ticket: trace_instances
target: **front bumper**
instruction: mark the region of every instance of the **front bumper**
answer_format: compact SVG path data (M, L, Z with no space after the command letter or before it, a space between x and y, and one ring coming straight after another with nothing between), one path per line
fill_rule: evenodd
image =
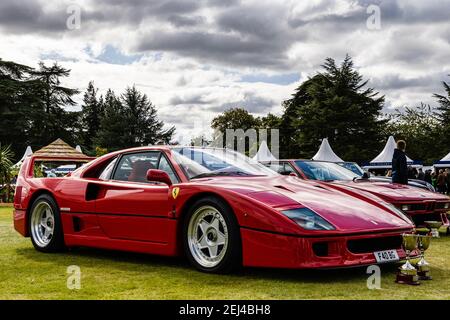
M345 235L325 237L302 237L290 235L276 234L253 229L241 228L241 232L243 251L243 266L256 267L285 268L299 269L308 268L329 268L352 267L377 264L375 257L373 252L391 249L395 249L401 261L406 256L403 249L401 249L401 236L402 232L397 231L393 232L374 233L355 235ZM326 244L327 250L324 250L324 244ZM367 243L367 252L365 252L365 246Z

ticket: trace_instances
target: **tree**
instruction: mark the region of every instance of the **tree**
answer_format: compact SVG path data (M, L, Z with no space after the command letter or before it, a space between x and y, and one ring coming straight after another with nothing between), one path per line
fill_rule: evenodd
M243 108L230 108L212 120L211 126L215 131L214 145L222 147L228 143L228 140L232 138L234 143L233 146L227 144L227 147L231 147L236 150L238 150L238 146L245 146L245 151L248 155L249 150L257 148L256 143L258 141L254 141L252 145L250 145L250 139L246 139L245 137L227 137L226 130L236 130L241 129L245 134L250 129L256 130L261 126L261 121L259 118L255 117Z
M443 150L450 150L450 142L448 137L450 136L450 85L444 81L442 83L445 91L445 95L439 94L434 94L434 96L438 100L439 106L437 109L439 113L438 114L440 133L441 138L440 145Z
M78 124L76 119L78 114L72 114L64 108L76 105L72 97L80 92L76 89L69 88L61 85L61 78L68 77L71 71L62 67L56 63L49 67L46 66L41 62L38 70L32 72L35 82L32 88L33 93L39 98L39 103L31 108L34 114L32 127L33 131L30 136L32 139L32 145L44 145L58 138L61 138L70 144L75 144L79 139L77 134L80 126L74 127L74 124Z
M92 142L96 139L98 131L100 127L100 122L104 111L103 108L103 97L97 98L98 89L95 88L93 80L89 83L85 93L84 93L81 117L83 145L86 150L90 153L95 152L95 148Z
M31 107L37 103L38 99L33 93L32 89L35 83L31 76L33 68L10 61L5 61L0 59L0 142L11 145L13 152L17 155L24 151L29 142L27 133L31 126L32 114L30 111Z
M109 89L106 95L103 108L104 112L100 121L100 129L95 140L95 144L110 151L137 146L152 144L163 143L168 144L172 138L175 128L163 129L164 123L157 118L157 113L156 109L145 94L140 93L134 86L126 89L125 93L119 98Z
M238 129L242 129L245 131L252 128L259 128L261 121L256 117L255 117L243 108L230 108L212 120L211 125L212 128L221 132L222 132L224 135L227 129L231 129L235 130Z
M166 130L163 129L164 125L163 121L158 120L156 108L151 102L146 95L141 93L134 86L126 89L125 93L121 97L121 101L127 113L127 117L129 121L128 132L129 133L132 146L138 146L161 143L169 144L175 131L175 127L172 127Z
M94 139L94 144L99 147L107 149L109 151L114 151L123 148L130 147L131 142L127 140L128 136L127 131L128 122L125 110L119 99L118 99L113 91L110 88L105 95L102 117L100 119L100 126L97 135Z
M381 113L384 103L384 96L380 96L371 88L364 88L369 81L363 81L362 76L355 69L351 58L347 55L341 65L337 66L333 59L328 58L323 66L324 72L316 74L300 85L291 99L284 102L284 113L282 119L283 133L282 131L281 153L283 157L300 157L311 158L317 150L322 138L328 137L338 155L343 159L361 162L373 157L382 145L382 130L388 121L381 119Z
M396 139L401 139L407 141L407 153L412 159L425 161L425 163L432 164L434 160L442 158L442 154L439 143L441 139L440 132L440 128L438 116L430 106L422 103L419 107L414 108L406 107L401 111L397 109L395 114L391 115L386 131L388 135L394 135Z
M9 201L11 175L12 159L14 155L9 146L5 146L0 144L0 189L4 195L5 202Z

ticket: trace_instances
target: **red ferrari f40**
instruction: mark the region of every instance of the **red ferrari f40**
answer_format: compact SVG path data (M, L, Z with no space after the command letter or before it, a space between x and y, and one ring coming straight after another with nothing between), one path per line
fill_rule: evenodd
M302 181L295 177L283 176L240 154L226 149L209 148L156 146L130 149L111 153L91 161L65 177L35 177L35 160L32 155L23 162L18 179L14 202L14 227L20 234L30 238L37 251L54 252L66 247L83 246L171 256L184 255L197 268L206 272L228 272L240 266L291 268L328 268L357 266L397 261L406 257L402 247L402 234L414 232L413 223L396 207L367 192L350 188L342 190L314 181Z

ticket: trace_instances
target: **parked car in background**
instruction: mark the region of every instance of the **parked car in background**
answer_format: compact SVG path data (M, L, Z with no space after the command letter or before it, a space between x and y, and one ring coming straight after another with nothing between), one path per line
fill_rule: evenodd
M449 227L449 221L446 213L450 210L450 197L408 185L394 184L386 180L374 178L362 178L357 174L335 163L321 161L293 159L291 160L280 160L276 162L267 162L263 164L277 172L286 175L294 175L304 180L309 180L322 181L339 190L344 186L368 192L394 205L401 210L411 218L418 227L424 226L424 221L442 221L444 226Z
M387 182L391 182L393 178L381 176L374 176L365 171L358 164L354 162L339 162L337 164L349 170L350 170L362 178L365 174L369 176L367 178L371 181ZM436 191L432 184L429 183L425 181L417 179L409 179L408 181L408 185L421 188L426 189L432 192L436 192Z
M402 234L414 232L414 225L400 210L368 193L343 186L339 191L335 186L279 175L261 164L238 153L226 149L158 146L128 149L102 156L64 177L34 177L34 157L26 159L20 170L14 204L14 227L20 234L30 238L37 251L52 252L65 247L84 246L173 256L185 255L192 265L204 272L228 272L240 266L292 268L321 268L357 266L397 261L406 257L402 247Z

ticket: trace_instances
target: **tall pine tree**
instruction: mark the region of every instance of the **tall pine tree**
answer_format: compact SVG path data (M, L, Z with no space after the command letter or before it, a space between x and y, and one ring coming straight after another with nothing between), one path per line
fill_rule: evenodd
M172 127L166 130L163 129L164 123L157 118L157 112L155 107L148 98L147 95L141 93L134 87L127 88L125 92L121 97L121 101L127 113L129 124L129 131L128 133L133 146L138 146L152 144L163 143L168 144L170 141L175 131L175 127Z
M169 143L174 133L175 128L163 129L164 123L157 118L157 113L156 109L145 94L140 93L134 86L126 89L119 99L112 90L108 90L104 100L103 115L100 121L100 129L94 142L99 147L105 148L109 151L138 146L161 143Z
M89 83L83 98L83 102L81 115L82 133L82 137L84 149L90 154L94 154L95 152L94 140L96 139L100 126L100 123L104 110L103 98L100 95L99 99L97 96L98 90L94 85L93 81L89 82Z
M444 88L445 94L434 94L434 97L437 98L439 104L438 109L439 113L438 115L440 124L441 142L441 147L443 152L447 152L450 148L450 139L449 141L450 133L450 85L444 81L442 83Z
M300 157L311 158L317 150L320 144L320 139L328 137L335 152L343 159L361 162L372 158L381 147L383 138L381 134L387 120L381 120L381 113L384 103L384 96L380 96L371 88L364 88L368 84L355 69L351 58L347 55L339 67L332 58L328 58L323 66L324 72L319 73L306 81L298 87L292 98L284 103L285 110L282 121L283 128L281 145L282 157Z

